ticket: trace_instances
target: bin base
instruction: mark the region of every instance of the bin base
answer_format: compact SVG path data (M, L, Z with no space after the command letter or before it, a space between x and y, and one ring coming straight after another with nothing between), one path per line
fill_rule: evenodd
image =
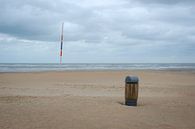
M137 100L126 100L125 103L125 105L130 106L137 106Z

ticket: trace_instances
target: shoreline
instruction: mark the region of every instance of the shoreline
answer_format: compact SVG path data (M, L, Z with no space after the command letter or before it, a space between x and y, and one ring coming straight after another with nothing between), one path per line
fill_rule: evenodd
M37 71L39 70L35 71L21 71L11 72L13 71L9 72L0 72L0 74L9 73L55 73L60 72L58 73L67 72L128 72L132 71L136 72L136 71L151 72L149 71L158 72L195 72L195 69L85 69L83 70L49 70Z
M70 71L127 71L132 70L130 71L137 70L145 70L170 71L195 71L195 63L72 63L68 64L66 63L61 65L59 64L54 64L48 63L40 64L34 63L36 64L31 63L25 64L21 63L5 64L0 63L0 73L3 72L47 72L56 72L65 71L63 72Z

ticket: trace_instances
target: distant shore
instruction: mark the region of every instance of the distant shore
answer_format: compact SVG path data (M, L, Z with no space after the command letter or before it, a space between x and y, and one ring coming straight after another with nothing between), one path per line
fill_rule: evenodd
M1 118L0 123L0 128L6 129L13 128L26 128L30 129L39 128L45 129L52 128L59 129L63 128L86 129L97 128L106 129L110 128L121 129L134 128L132 129L148 128L155 129L153 128L164 129L168 128L187 129L195 129L195 72L190 70L83 70L71 71L35 72L0 72L0 114ZM124 80L127 75L133 75L138 76L140 80L139 85L139 90L138 107L129 107L124 105Z

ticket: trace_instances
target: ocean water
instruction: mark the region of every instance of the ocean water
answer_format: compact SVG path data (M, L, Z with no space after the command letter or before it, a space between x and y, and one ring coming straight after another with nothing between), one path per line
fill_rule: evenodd
M195 70L195 63L120 63L116 64L108 63L95 63L91 64L87 63L75 63L73 64L69 63L65 64L45 63L6 63L0 63L0 72L30 72L49 71L66 71L85 70Z

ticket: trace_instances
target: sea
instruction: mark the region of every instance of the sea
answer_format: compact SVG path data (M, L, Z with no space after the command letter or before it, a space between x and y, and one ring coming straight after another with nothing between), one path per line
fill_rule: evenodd
M33 72L52 71L78 71L82 70L86 71L95 70L193 70L194 72L195 68L195 63L66 63L62 64L52 63L0 63L0 72Z

